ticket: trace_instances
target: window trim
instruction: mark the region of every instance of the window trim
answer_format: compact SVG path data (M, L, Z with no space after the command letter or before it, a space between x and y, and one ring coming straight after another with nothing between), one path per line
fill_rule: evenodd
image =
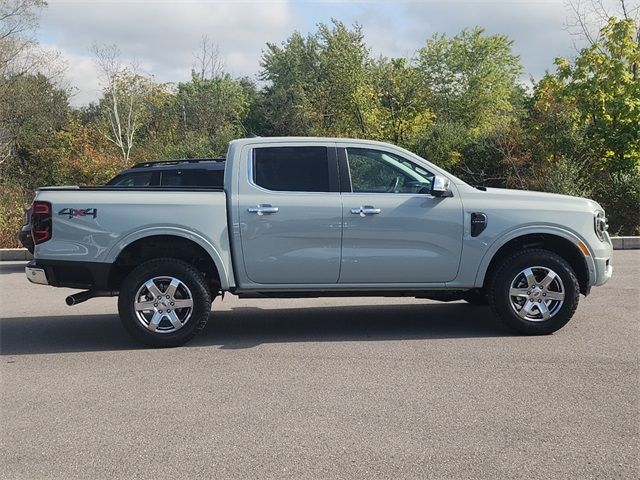
M338 176L339 169L338 165L337 150L335 146L309 144L297 145L275 145L266 145L254 146L250 148L248 158L247 178L250 185L253 187L272 194L298 194L313 195L340 194L340 182ZM256 157L256 150L270 148L307 148L313 147L326 148L327 154L329 191L282 190L271 190L256 183L255 179L256 165L255 167Z

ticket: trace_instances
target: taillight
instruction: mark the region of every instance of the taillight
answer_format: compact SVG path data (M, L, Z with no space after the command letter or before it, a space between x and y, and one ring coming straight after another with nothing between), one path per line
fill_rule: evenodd
M39 244L45 242L51 238L52 234L52 226L51 205L49 202L39 201L34 201L32 206L31 223L31 231L34 244Z

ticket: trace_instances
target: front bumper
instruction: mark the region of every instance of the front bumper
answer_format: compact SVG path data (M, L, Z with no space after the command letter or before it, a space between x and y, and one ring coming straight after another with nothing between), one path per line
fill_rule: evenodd
M45 285L49 284L46 273L44 269L33 266L30 263L25 269L25 273L28 280L32 283Z
M592 265L593 270L590 273L590 286L600 286L606 283L611 278L613 271L613 247L609 236L606 232L604 241L594 241L590 244L593 264Z
M596 271L593 286L600 286L604 284L611 278L613 270L612 262L612 258L610 257L608 258L594 258L595 268Z

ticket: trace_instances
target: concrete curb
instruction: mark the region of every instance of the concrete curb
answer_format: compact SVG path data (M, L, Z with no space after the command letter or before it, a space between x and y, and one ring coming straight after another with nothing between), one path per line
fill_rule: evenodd
M613 246L615 250L623 250L640 249L640 236L624 236L622 237L612 237Z
M12 248L10 249L0 249L0 261L21 261L30 260L34 257L25 248ZM623 237L613 237L611 238L614 250L631 250L640 249L640 236L625 236Z
M27 249L21 248L12 248L10 249L0 249L0 261L20 261L31 260L33 257L31 253Z

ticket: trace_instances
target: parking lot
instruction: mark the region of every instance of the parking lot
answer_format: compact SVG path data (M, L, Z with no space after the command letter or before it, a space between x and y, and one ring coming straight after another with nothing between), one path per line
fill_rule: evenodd
M186 347L164 350L141 348L127 337L116 316L116 299L98 299L70 308L63 301L70 291L28 284L21 263L3 262L0 275L1 303L0 338L2 479L79 478L636 478L640 474L639 441L640 251L616 251L613 278L605 287L595 288L566 327L550 337L514 337L491 316L490 309L412 299L359 298L304 300L239 300L231 296L216 299L207 329Z

